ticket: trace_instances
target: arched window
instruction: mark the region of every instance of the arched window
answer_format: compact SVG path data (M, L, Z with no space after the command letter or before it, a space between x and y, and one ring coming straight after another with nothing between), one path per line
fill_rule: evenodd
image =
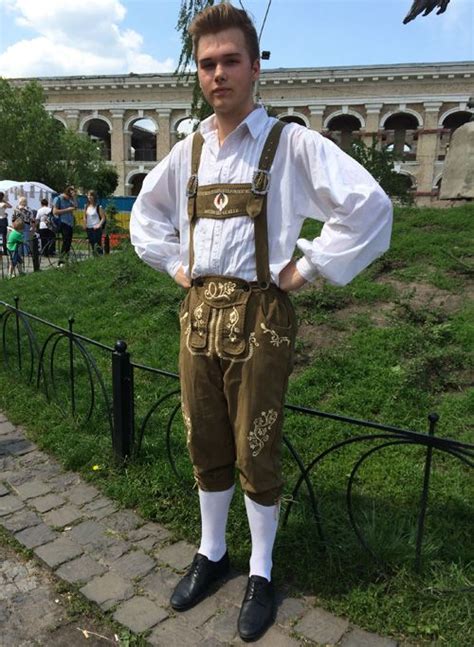
M145 173L136 173L130 178L131 187L130 191L132 196L138 196L139 193L142 187L143 182L147 174Z
M419 124L417 118L412 114L400 112L390 116L385 122L382 137L382 145L393 152L395 156L408 161L416 160L416 152L418 136L417 132Z
M279 117L280 120L287 123L296 123L303 126L307 127L307 125L302 117L295 115L284 115Z
M444 160L454 132L458 128L470 121L473 113L466 111L459 111L448 114L443 120L442 125L442 129L439 140L438 160Z
M97 143L97 146L100 150L104 159L109 160L111 159L111 138L109 126L105 120L98 118L93 118L84 124L84 131L93 141Z
M156 161L156 148L157 126L153 120L146 118L140 118L131 123L131 144L129 154L129 159L133 161Z
M336 142L343 151L349 151L352 143L357 137L356 132L360 130L362 124L355 116L347 114L341 114L330 119L327 125L329 135L331 140Z

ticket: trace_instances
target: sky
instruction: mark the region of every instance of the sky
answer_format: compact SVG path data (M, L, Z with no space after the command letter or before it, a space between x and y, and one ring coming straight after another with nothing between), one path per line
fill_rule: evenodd
M175 30L181 0L30 0L0 0L0 76L8 78L26 77L174 72L176 68L181 50L180 34ZM261 40L261 49L271 51L270 61L262 61L262 69L289 67L328 67L383 64L464 61L474 59L474 0L451 0L445 14L420 17L406 26L401 23L413 0L272 0ZM251 13L258 31L260 31L269 0L242 0L242 4Z

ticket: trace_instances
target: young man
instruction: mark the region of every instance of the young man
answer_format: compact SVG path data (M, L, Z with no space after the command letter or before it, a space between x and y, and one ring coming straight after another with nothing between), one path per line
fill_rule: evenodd
M198 483L202 525L201 543L190 570L177 586L171 598L171 606L180 612L193 606L207 594L210 584L227 573L229 566L225 537L227 516L234 489L235 465L240 473L252 541L250 575L238 622L240 637L247 641L255 640L270 626L275 614L274 590L271 580L272 553L277 527L282 481L280 461L283 403L293 359L296 322L288 294L321 274L335 284L344 285L388 247L391 227L391 203L372 177L351 158L317 133L292 123L283 126L253 102L253 85L260 73L258 37L246 12L223 2L198 14L190 28L201 89L215 114L200 124L199 132L181 142L147 175L131 215L131 239L140 257L156 269L168 272L187 293L180 312L181 330L180 370L183 414L195 477ZM325 222L321 235L312 242L298 238L304 220L308 216ZM297 261L291 260L296 246L304 255Z

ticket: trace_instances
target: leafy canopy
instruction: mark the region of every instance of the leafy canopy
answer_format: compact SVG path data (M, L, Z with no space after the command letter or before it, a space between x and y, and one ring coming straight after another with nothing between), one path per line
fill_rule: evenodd
M0 179L10 179L18 181L36 181L44 183L59 192L68 184L73 184L85 190L94 189L102 196L110 195L118 185L118 175L116 169L105 162L100 149L87 135L78 133L64 127L44 108L45 98L44 90L38 82L31 81L22 86L15 86L4 79L0 77Z

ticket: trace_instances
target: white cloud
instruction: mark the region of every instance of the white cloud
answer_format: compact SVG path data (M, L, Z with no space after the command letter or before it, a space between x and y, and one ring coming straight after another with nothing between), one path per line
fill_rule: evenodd
M124 5L118 0L82 0L77 3L67 3L62 0L1 0L16 17L16 23L33 32L34 37L16 42L0 54L0 75L8 78L23 77L106 74L124 73L171 72L176 68L171 57L161 62L142 51L143 39L139 33L130 29L120 29L119 23L124 20L126 13Z

